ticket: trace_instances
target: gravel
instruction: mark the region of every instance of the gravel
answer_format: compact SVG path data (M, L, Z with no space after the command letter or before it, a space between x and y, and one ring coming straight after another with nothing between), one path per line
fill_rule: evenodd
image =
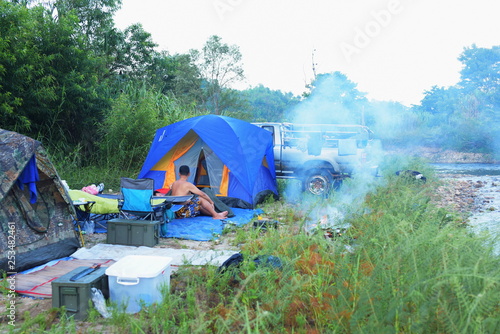
M436 199L438 206L443 207L451 208L463 215L466 220L467 225L476 233L488 233L497 240L496 253L500 254L500 176L481 176L459 175L443 175L441 180L442 184L436 191Z

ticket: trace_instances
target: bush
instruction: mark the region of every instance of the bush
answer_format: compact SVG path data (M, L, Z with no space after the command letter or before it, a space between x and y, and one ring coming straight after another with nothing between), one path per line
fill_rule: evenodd
M146 155L157 128L162 124L153 94L145 90L135 92L129 93L122 93L114 102L111 111L107 114L101 129L103 137L100 147L102 154L102 159L106 162L105 166L118 166L128 170L131 166L141 164Z
M157 129L170 124L196 115L195 111L181 108L176 101L162 94L151 91L144 87L138 88L131 86L114 101L111 111L107 115L100 129L102 140L100 144L100 164L109 168L118 168L124 170L138 170L142 164L148 152Z

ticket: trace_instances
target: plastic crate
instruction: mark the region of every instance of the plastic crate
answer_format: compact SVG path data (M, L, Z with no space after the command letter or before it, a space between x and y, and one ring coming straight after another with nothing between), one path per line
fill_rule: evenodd
M58 308L65 306L66 314L73 317L78 320L83 320L87 317L89 308L89 302L91 299L91 289L94 287L102 291L105 298L109 298L109 290L108 279L105 273L107 268L100 268L89 274L75 281L70 280L73 276L88 268L89 267L79 267L51 282L52 292L52 306Z
M108 277L110 292L110 300L127 313L135 313L141 310L142 305L148 305L161 302L163 298L162 290L168 288L170 284L171 264L173 258L158 256L149 256L132 255L124 257L109 267L106 271Z
M118 218L107 221L107 243L112 244L116 244L138 246L144 246L153 247L159 243L160 221L139 220L122 219Z

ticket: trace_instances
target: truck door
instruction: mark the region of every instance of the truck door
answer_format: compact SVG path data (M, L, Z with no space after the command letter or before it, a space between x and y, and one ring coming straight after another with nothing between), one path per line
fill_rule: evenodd
M275 168L277 173L281 172L281 139L276 137L280 134L275 132L275 126L269 125L262 125L261 127L266 130L272 133L273 141L273 146L274 156Z

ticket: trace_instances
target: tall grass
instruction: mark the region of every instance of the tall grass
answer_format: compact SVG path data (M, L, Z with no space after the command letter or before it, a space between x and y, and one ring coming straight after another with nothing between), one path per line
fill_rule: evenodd
M391 171L366 193L360 206L349 208L345 218L350 227L344 233L326 237L321 230L314 233L305 233L302 227L308 222L317 218L312 209L302 210L300 206L278 202L265 204L264 210L270 218L279 220L282 224L279 228L257 231L249 227L234 232L245 260L240 266L220 273L215 266L182 267L172 276L170 289L164 292L164 302L147 308L135 315L114 314L110 320L96 320L97 325L113 332L142 333L495 333L500 331L500 272L499 259L485 240L470 232L459 215L437 208L430 199L437 182L431 175L426 184L395 177ZM356 186L347 184L336 194L317 205L337 207L343 192L350 192ZM270 256L280 261L266 263Z

